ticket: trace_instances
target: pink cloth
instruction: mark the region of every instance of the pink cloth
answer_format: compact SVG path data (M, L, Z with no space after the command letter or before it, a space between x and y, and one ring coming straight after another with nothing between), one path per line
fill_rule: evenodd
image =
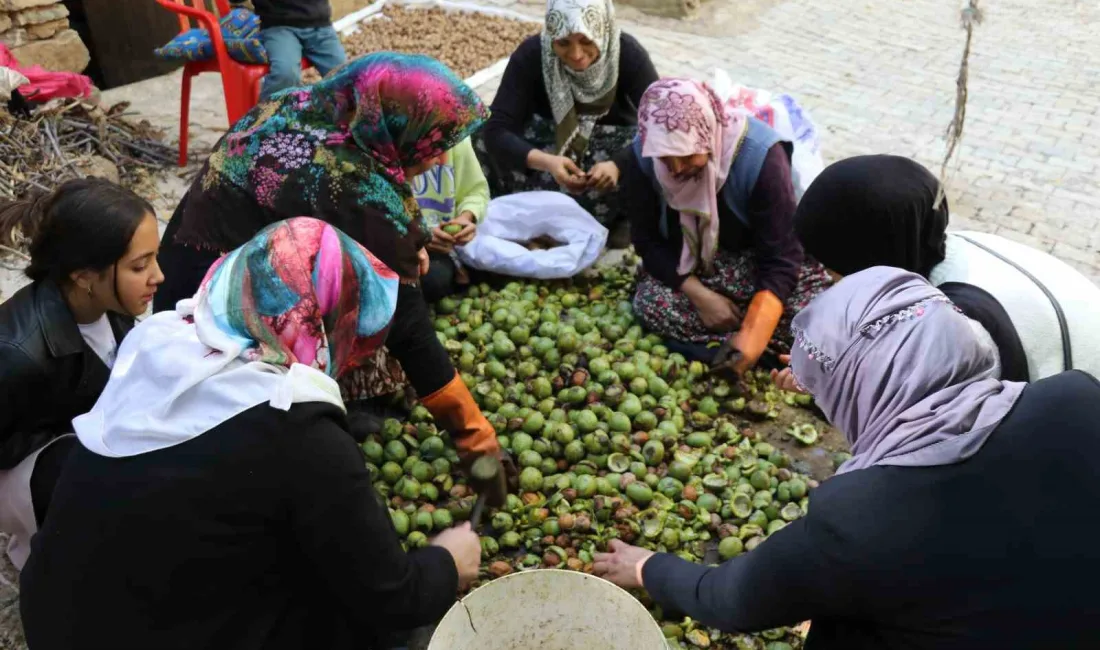
M707 153L710 159L700 175L689 179L677 179L660 160L654 164L657 179L662 188L669 207L679 211L684 243L677 271L682 275L692 274L701 264L703 273L711 275L718 246L719 221L718 214L718 191L724 183L747 127L747 119L730 106L725 106L711 88L704 83L682 78L666 78L653 83L644 94L639 107L639 130L642 146L642 155L648 158L676 157Z
M0 44L0 67L8 67L26 76L30 83L19 87L20 94L27 100L42 103L57 98L85 98L91 95L93 86L91 80L86 76L69 72L54 72L48 71L39 66L22 66L6 46Z

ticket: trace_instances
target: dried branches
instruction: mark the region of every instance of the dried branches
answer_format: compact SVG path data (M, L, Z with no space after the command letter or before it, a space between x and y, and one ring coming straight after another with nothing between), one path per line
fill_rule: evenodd
M968 93L969 61L974 27L982 22L984 16L982 11L978 6L980 0L967 0L961 12L961 24L966 33L965 43L956 83L956 95L955 108L952 120L948 126L945 135L947 145L944 159L941 167L939 191L935 204L937 209L945 196L948 166L962 137L965 122Z
M134 123L124 118L125 104L106 110L80 102L72 102L39 111L29 119L17 119L0 109L0 198L18 198L35 189L49 191L61 182L81 176L80 167L96 156L109 160L118 169L120 180L125 184L138 180L142 170L162 169L171 165L177 156L176 150L160 142L160 134L145 122Z

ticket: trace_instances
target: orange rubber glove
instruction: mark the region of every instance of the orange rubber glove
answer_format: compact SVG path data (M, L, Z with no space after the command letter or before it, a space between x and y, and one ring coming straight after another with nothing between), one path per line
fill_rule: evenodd
M481 488L486 490L487 502L491 507L498 507L504 504L509 484L517 475L515 464L499 445L494 429L482 413L461 377L456 371L455 377L443 387L420 400L432 415L438 428L449 431L464 467L468 469L476 458L483 455L493 455L501 460L505 470L498 478L496 484Z
M764 290L756 293L751 301L739 331L732 338L732 346L742 354L742 358L735 364L735 370L740 374L753 367L759 360L771 339L782 315L784 308L782 301L772 292Z
M482 413L457 371L454 378L441 388L425 397L421 398L421 402L431 413L438 427L448 431L460 455L473 455L496 454L500 449L494 429Z

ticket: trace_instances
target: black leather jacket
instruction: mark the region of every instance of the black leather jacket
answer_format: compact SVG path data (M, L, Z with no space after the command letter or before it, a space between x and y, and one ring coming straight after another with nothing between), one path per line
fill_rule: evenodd
M91 410L109 378L109 370L84 340L58 286L50 280L25 286L0 305L0 469L11 469L31 453L59 435L72 432L72 419ZM109 312L108 317L118 342L133 327L133 319Z

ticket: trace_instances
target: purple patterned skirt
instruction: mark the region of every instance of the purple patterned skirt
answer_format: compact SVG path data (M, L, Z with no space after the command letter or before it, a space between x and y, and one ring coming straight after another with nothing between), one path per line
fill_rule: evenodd
M646 328L666 338L693 344L705 344L724 341L730 334L713 332L704 325L694 306L684 293L672 289L642 270L639 275L633 304L635 313ZM755 263L752 251L733 253L719 251L715 261L714 275L698 278L706 287L729 298L742 309L746 309L755 292ZM773 337L770 350L778 354L789 353L791 341L790 325L793 317L817 295L833 284L825 269L819 262L808 257L801 268L798 282L786 304L784 313Z

